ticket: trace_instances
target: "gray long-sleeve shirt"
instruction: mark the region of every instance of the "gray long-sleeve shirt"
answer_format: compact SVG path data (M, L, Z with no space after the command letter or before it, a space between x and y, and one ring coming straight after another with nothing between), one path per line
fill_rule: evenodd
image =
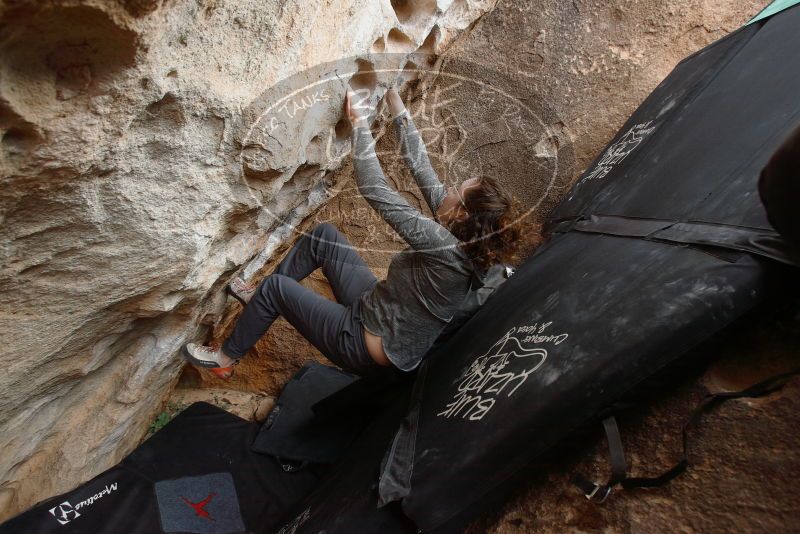
M394 255L385 278L360 297L362 322L369 332L381 336L384 350L389 360L401 370L410 371L417 367L439 334L457 310L468 291L474 267L470 259L458 246L459 240L443 226L410 205L405 198L388 185L375 151L375 142L368 126L356 126L352 132L354 167L358 188L366 200L410 246ZM430 164L424 144L408 111L404 111L392 120L404 158L431 211L435 214L445 195L445 189Z

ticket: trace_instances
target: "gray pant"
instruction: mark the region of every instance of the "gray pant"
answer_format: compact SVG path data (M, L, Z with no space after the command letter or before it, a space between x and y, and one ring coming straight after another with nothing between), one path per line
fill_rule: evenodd
M358 297L377 283L377 279L343 234L331 224L323 223L314 227L310 234L303 234L272 274L264 279L240 316L232 333L223 344L222 349L227 355L237 358L243 356L264 334L278 316L282 316L326 357L344 370L365 376L384 373L393 368L378 365L367 352L359 313L360 303ZM298 282L320 267L330 284L337 302L332 301L303 286Z

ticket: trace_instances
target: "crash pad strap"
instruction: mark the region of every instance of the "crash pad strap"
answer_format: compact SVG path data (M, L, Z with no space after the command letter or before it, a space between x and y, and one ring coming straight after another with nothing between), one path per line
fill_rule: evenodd
M378 487L378 507L383 507L394 501L398 501L408 496L411 490L411 477L413 470L414 454L421 410L421 403L428 370L431 360L426 357L419 366L412 390L409 403L410 407L402 421L394 437L391 445L385 453L381 463Z
M573 478L572 482L577 486L588 499L594 502L601 503L605 501L612 491L613 487L620 483L626 478L627 472L627 463L625 458L624 451L618 426L614 415L603 420L603 426L606 434L612 471L608 481L604 484L592 482L580 475L576 474Z
M703 414L727 400L738 398L752 398L766 396L782 388L791 377L800 374L800 367L790 371L773 376L740 391L707 394L694 410L682 430L682 440L683 448L680 460L659 475L652 477L627 477L627 466L618 427L613 416L604 419L603 423L609 447L612 474L607 483L603 484L590 481L577 473L571 480L588 500L598 503L604 502L612 492L617 483L625 489L661 486L684 472L688 466L688 429L699 422Z
M800 252L791 247L775 230L714 223L641 218L611 215L594 214L592 215L561 220L550 228L553 233L560 233L575 231L654 240L682 244L718 247L752 254L768 258L791 265L800 266Z

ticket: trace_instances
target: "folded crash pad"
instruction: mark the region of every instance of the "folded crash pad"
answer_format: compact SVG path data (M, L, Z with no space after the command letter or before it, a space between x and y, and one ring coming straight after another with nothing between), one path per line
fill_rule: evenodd
M279 459L286 470L290 471L308 463L333 463L367 423L359 417L337 415L326 419L315 416L312 406L356 381L359 377L341 370L312 361L303 366L284 387L273 409L256 438L252 448L256 452L273 456Z
M45 501L0 526L1 534L35 533L40 534L103 534L203 533L274 532L291 507L317 485L323 472L310 470L286 474L276 459L251 452L250 447L260 427L206 403L195 403L178 415L162 429L137 448L120 463L71 491Z
M368 424L312 492L295 506L277 533L282 534L352 533L411 534L418 532L417 528L402 512L397 503L382 507L378 506L377 481L384 453L408 407L409 400L410 382L406 380L385 380L380 383L384 388L386 395L382 400L382 409ZM365 400L373 396L364 392L369 392L370 387L355 388L358 381L349 387L354 390L331 401L338 405L344 397L354 401L357 396ZM340 413L340 418L348 418L347 410Z

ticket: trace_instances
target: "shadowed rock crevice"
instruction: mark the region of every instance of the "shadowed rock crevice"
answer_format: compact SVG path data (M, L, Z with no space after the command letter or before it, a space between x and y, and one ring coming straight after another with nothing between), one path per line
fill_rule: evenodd
M370 52L375 53L382 53L386 50L386 46L384 37L379 37L373 44L370 49Z
M130 14L136 17L146 16L156 10L159 6L161 0L121 0L123 4Z
M425 54L432 55L437 54L437 44L440 37L440 30L438 25L434 25L430 32L424 40L422 44L415 52L421 54Z
M401 75L404 82L409 82L418 78L419 78L420 74L418 71L419 67L414 61L407 61L403 66L402 73Z
M391 0L391 4L397 18L402 24L412 24L421 20L427 20L435 14L437 9L437 0Z
M349 138L352 132L352 126L349 120L345 118L338 120L334 127L335 135L338 140L344 140Z
M374 70L374 66L372 62L362 59L357 59L356 62L357 70L356 74L351 77L349 84L354 90L363 92L365 94L371 93L376 87L378 83L378 79Z
M149 128L164 128L169 129L183 126L186 122L183 105L180 100L175 94L168 92L161 99L146 106L144 114L137 118L138 126Z
M137 37L134 32L119 25L97 7L79 6L45 6L39 9L27 6L7 11L0 22L3 34L0 49L0 66L2 73L0 92L23 115L33 117L42 112L42 107L58 106L57 101L69 100L79 96L99 95L108 90L116 75L122 70L133 66L137 49Z
M4 129L2 136L2 144L9 154L16 155L31 151L38 143L40 139L36 131L33 127L26 125L14 126Z
M417 47L417 44L407 35L397 28L392 28L387 35L386 46L386 51L392 53L406 53L414 51Z

